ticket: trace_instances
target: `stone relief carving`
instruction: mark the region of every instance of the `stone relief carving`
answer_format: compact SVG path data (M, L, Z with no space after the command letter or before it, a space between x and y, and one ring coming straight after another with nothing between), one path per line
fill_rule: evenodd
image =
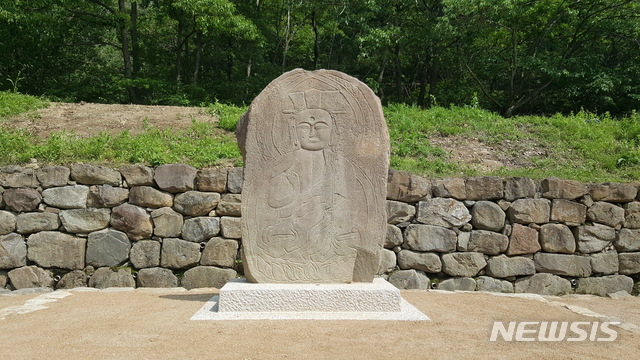
M239 140L245 156L245 182L243 192L243 238L245 275L253 282L337 282L372 281L378 266L378 256L385 232L385 216L386 178L389 155L388 134L378 99L363 83L338 72L325 70L312 72L294 70L273 81L255 100L239 126Z

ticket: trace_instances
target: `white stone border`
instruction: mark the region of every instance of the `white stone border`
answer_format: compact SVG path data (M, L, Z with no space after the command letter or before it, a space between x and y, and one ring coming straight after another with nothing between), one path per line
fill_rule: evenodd
M218 302L219 296L215 295L198 310L191 318L191 320L372 320L395 321L431 321L430 318L405 300L401 298L401 311L397 312L224 312L222 313L218 312Z

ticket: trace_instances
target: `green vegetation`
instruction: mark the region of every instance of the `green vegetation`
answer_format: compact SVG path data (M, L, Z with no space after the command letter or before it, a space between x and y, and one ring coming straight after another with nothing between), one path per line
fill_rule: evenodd
M25 163L34 158L41 162L61 164L75 162L82 162L115 165L130 163L140 163L155 166L170 163L185 163L199 167L233 164L237 165L241 164L240 153L233 135L221 130L210 124L194 122L188 130L172 129L161 129L148 127L140 134L131 134L127 131L114 135L103 133L87 138L82 138L68 132L53 133L47 139L41 139L22 130L10 130L0 126L0 165Z
M471 106L445 108L437 106L425 110L418 107L401 104L392 104L384 108L389 129L391 142L391 167L424 175L430 178L483 175L543 177L553 176L590 182L621 181L638 181L640 177L640 115L634 112L630 116L619 118L582 111L568 116L520 116L505 118L495 113ZM189 129L158 129L145 124L143 133L133 135L127 131L114 135L103 133L85 139L68 132L53 133L43 140L23 130L12 130L0 126L0 165L27 163L32 157L43 163L87 162L114 165L129 163L140 163L154 166L182 162L198 167L241 164L240 152L235 141L234 131L239 118L246 108L216 103L208 106L206 110L221 119L216 125L194 122ZM502 168L490 173L483 173L465 164L454 162L446 151L434 144L433 139L452 138L455 146L464 147L469 139L501 150L518 165ZM11 94L0 93L0 109L4 109L17 102L37 105L21 107L23 112L43 104L42 100Z
M218 102L210 105L207 108L208 113L214 116L218 119L218 126L223 129L231 132L235 131L239 119L242 115L247 109L247 107L239 107Z
M0 91L0 120L15 115L43 108L48 106L49 102L40 98L29 96L18 93L5 91Z
M405 105L396 104L387 107L385 113L389 127L392 146L391 166L396 168L423 174L432 177L481 175L544 177L553 176L584 181L637 181L640 177L640 116L634 112L628 117L615 119L606 114L601 116L586 112L565 116L558 114L550 117L534 116L522 116L506 118L488 111L472 107L453 107L449 108L435 107L425 110ZM481 173L467 166L451 162L448 156L442 149L430 145L428 139L435 136L456 136L460 139L474 139L488 145L503 149L515 160L523 157L522 149L529 148L535 153L528 157L526 166L500 169L491 173Z
M509 117L521 114L577 113L581 109L623 117L640 108L640 53L638 49L640 0L591 0L587 1L535 0L227 0L1 0L0 13L0 90L10 90L72 102L129 103L192 106L220 101L238 104L249 103L268 83L286 71L296 68L340 70L365 82L379 95L384 104L405 103L428 107L466 104L474 94L481 107Z

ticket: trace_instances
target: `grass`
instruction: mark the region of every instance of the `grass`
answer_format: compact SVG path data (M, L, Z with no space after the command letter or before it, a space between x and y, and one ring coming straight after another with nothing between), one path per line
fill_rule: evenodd
M385 112L391 139L391 163L393 167L422 174L431 177L464 176L474 175L525 176L538 179L551 176L588 182L623 181L640 181L640 115L634 113L625 118L615 119L606 114L600 115L584 112L568 116L556 115L550 117L534 116L525 116L506 118L481 109L469 107L456 107L450 108L436 107L426 110L399 104L386 107ZM499 147L507 143L530 143L544 150L543 155L534 156L530 159L531 165L526 168L503 168L487 173L481 173L465 165L453 163L442 149L429 145L429 138L435 136L459 136L477 140L483 143ZM522 156L514 152L513 157Z
M118 165L130 163L155 166L171 163L186 163L199 168L230 164L241 165L240 152L233 136L207 123L195 123L187 130L147 128L140 134L133 135L126 131L114 136L105 132L85 139L68 132L53 133L47 139L40 139L25 131L0 128L0 165L25 163L34 158L43 163L60 164L79 162Z
M423 175L430 178L485 175L510 176L526 176L537 179L552 176L589 182L621 181L626 182L640 181L640 115L634 113L625 118L615 119L609 116L582 112L568 116L524 116L508 118L474 107L434 107L426 110L402 104L392 104L384 109L391 139L391 167ZM0 126L0 165L27 163L33 158L42 163L58 163L85 162L112 165L135 163L155 166L170 163L186 163L196 167L203 167L242 163L233 132L240 117L246 108L216 103L208 106L207 111L220 119L216 125L194 122L187 130L151 128L147 125L141 134L130 134L127 130L117 135L102 133L89 138L82 138L68 132L55 133L46 138L38 138L23 130L11 130ZM430 138L451 136L475 140L493 147L511 146L510 155L515 159L521 157L520 148L514 144L526 144L545 150L527 158L528 167L502 168L492 172L483 173L465 164L455 162L445 150L432 144ZM46 106L46 102L41 99L10 93L0 93L0 118Z
M16 115L47 107L49 102L43 99L12 92L4 91L0 91L0 120Z

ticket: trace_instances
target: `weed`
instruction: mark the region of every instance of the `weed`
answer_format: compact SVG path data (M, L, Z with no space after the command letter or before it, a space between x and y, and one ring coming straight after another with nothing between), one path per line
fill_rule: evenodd
M526 176L536 179L552 176L590 182L623 181L638 181L640 177L640 115L634 112L625 118L615 119L608 115L582 112L568 116L521 116L507 119L480 108L472 101L471 106L447 108L436 106L426 110L402 104L391 104L384 109L390 135L391 151L391 167L419 174L432 178L485 175L510 176ZM24 130L12 130L0 127L0 165L26 163L33 157L44 163L92 162L113 165L132 163L155 166L181 162L197 167L228 165L242 166L242 159L233 132L246 107L237 107L216 102L205 109L219 119L216 125L193 121L189 129L160 129L154 127L145 119L142 133L133 135L128 130L116 135L101 133L84 139L71 132L54 133L45 138L39 138ZM463 137L499 148L504 144L534 144L544 150L527 158L526 167L512 168L504 167L491 172L481 172L465 164L453 161L448 152L429 141L434 137ZM0 91L0 118L46 106L46 100ZM515 159L521 154L519 146L504 151Z
M43 99L12 92L2 91L4 92L0 92L0 120L16 115L47 107L50 103Z
M218 126L223 129L229 131L235 131L238 121L242 115L247 109L247 107L238 107L231 105L224 104L216 101L215 103L208 106L207 110L210 114L218 119Z

